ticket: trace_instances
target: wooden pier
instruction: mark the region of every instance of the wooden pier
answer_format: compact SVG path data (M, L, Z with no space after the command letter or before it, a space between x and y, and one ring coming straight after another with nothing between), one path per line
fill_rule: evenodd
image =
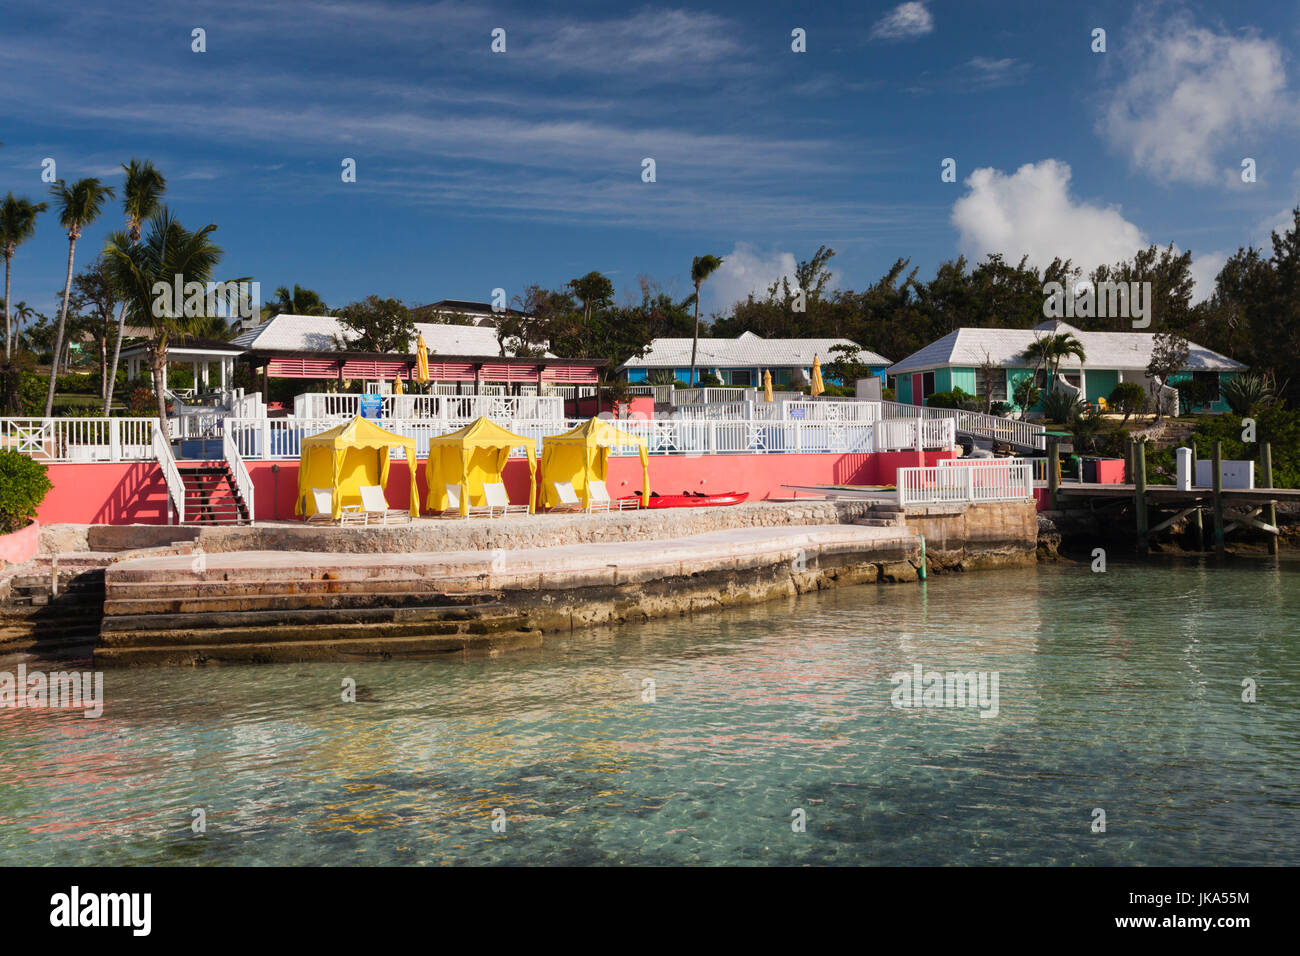
M1226 534L1241 528L1253 528L1269 535L1268 549L1270 554L1278 554L1278 531L1275 505L1280 501L1300 502L1300 489L1272 488L1271 449L1267 443L1261 447L1260 468L1264 487L1249 489L1223 489L1221 483L1221 447L1216 441L1211 459L1212 487L1183 490L1175 486L1147 484L1143 443L1134 443L1130 449L1127 468L1130 483L1110 484L1049 481L1049 497L1053 508L1059 508L1065 499L1085 499L1094 505L1099 499L1109 504L1133 502L1138 551L1147 554L1151 537L1190 515L1197 532L1199 549L1205 550L1203 512L1209 509L1213 522L1213 549L1220 557L1224 554ZM1250 510L1245 514L1225 519L1225 506L1244 505ZM1175 511L1152 526L1148 512L1157 508ZM1056 479L1053 470L1049 468L1049 479Z

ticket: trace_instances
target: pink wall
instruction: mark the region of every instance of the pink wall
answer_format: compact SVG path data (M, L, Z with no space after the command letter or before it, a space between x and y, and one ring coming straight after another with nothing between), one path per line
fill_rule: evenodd
M38 510L37 518L44 525L59 523L100 524L167 524L167 497L160 467L151 463L106 464L102 463L72 464L55 464L48 465L48 475L53 487Z
M38 550L40 526L39 521L34 521L15 532L0 536L0 569L7 564L22 564L35 556Z
M797 496L784 484L893 484L898 467L928 465L953 453L912 451L871 454L783 454L684 456L651 456L650 463L651 488L658 493L749 491L751 500ZM147 463L128 464L51 464L48 472L54 487L37 513L40 523L121 524L166 524L167 501L160 469ZM251 461L247 463L254 487L257 520L293 519L297 486L298 462ZM641 487L640 464L637 457L617 457L610 461L609 490L614 497L631 495ZM512 502L527 502L528 470L526 461L511 459L502 476ZM403 464L394 462L386 495L395 508L409 500L409 472ZM422 506L428 492L421 460L416 475Z

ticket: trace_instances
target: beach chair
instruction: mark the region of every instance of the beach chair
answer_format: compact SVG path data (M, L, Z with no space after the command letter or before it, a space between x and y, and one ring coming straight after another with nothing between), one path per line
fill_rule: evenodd
M499 510L501 514L520 513L526 513L528 509L527 505L510 504L504 483L494 483L484 482L483 487L486 504L489 509L489 517L494 512Z
M573 488L570 482L558 482L553 482L559 502L548 510L553 513L560 512L582 511L581 502Z
M607 511L613 509L622 510L626 508L639 508L639 501L634 500L612 499L603 480L592 480L587 483L591 505L589 511L602 510Z
M459 513L461 486L457 484L447 484L445 488L448 500L448 507L442 512L442 517L461 517ZM488 507L469 504L467 510L467 517L475 516L492 515Z
M362 486L358 487L362 503L362 509L366 517L366 524L373 523L383 524L409 522L411 517L408 510L390 508L381 486Z
M312 494L316 513L307 518L308 523L334 523L332 512L333 506L333 490L328 488L312 488ZM340 524L361 523L366 524L366 516L359 505L343 505L339 521Z

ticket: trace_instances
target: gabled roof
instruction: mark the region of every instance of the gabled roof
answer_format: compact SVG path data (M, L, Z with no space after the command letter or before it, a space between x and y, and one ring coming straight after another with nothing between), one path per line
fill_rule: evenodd
M703 367L811 367L815 356L827 361L835 358L830 352L831 346L842 345L860 348L855 342L845 338L765 339L747 331L736 338L699 338L695 365ZM690 366L692 338L655 338L644 356L627 360L622 368L676 368ZM870 365L889 365L889 359L864 349L862 353L863 362Z
M1071 333L1082 343L1086 357L1084 368L1144 370L1150 361L1155 335L1150 332L1089 332L1080 330L1060 320L1051 320L1031 329L1005 329L961 328L933 342L890 367L886 373L893 375L941 367L977 367L989 360L1002 367L1024 367L1033 364L1024 359L1023 353L1036 340L1050 334ZM1246 369L1245 365L1190 341L1190 352L1186 369L1194 371L1234 371ZM1064 369L1077 369L1081 365L1076 358L1068 358L1060 365Z
M302 316L282 313L264 323L237 336L232 343L248 349L305 352L327 352L336 350L336 338L347 338L347 330L336 317L328 316ZM416 333L424 335L430 355L447 356L497 356L500 351L495 328L482 326L416 322ZM413 341L409 347L412 354L416 345ZM542 357L556 357L547 351Z

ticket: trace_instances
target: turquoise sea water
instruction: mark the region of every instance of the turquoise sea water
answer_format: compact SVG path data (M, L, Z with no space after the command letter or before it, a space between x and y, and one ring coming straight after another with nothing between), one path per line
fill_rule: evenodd
M934 577L926 585L860 586L755 608L567 635L536 651L470 660L106 672L106 713L97 721L50 711L0 710L0 864L1156 864L1297 864L1300 852L1300 566L1262 561L1224 566L1113 565L1102 575L1079 566ZM890 677L918 664L926 669L998 672L999 713L988 719L972 708L895 708ZM345 676L360 685L356 704L340 700ZM195 807L206 811L206 834L190 830ZM1258 703L1240 701L1246 678L1257 684ZM1106 812L1106 832L1092 832L1096 808ZM806 814L806 832L791 829L796 809ZM505 817L505 833L492 830L494 809Z

